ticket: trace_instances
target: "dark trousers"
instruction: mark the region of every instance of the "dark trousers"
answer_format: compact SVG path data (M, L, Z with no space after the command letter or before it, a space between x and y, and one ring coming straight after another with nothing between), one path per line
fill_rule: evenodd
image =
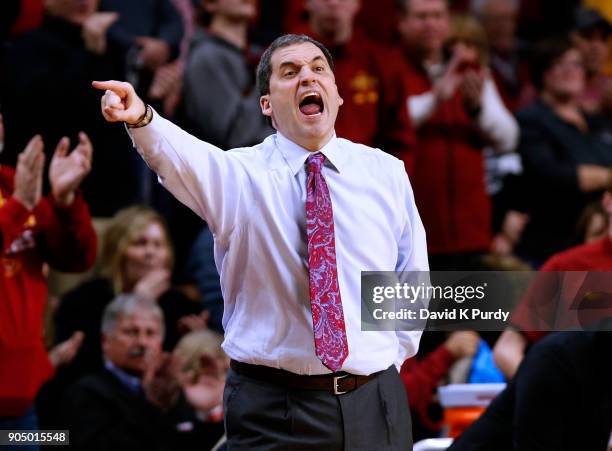
M292 389L247 377L230 369L223 397L228 450L302 450L333 451L337 450L398 451L412 450L411 424L407 396L396 367L392 366L377 377L353 391L342 395L335 395L330 392Z

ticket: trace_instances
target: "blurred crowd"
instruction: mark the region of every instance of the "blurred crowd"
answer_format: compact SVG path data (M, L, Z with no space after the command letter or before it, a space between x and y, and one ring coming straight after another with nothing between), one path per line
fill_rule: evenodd
M100 114L100 94L90 86L93 80L126 80L161 114L194 135L223 149L252 146L275 131L262 115L254 70L266 45L283 33L307 34L324 43L333 54L336 80L343 103L336 124L336 135L389 152L404 161L426 231L431 270L475 270L612 271L612 3L601 0L1 0L0 11L0 429L70 429L74 449L210 449L223 437L222 393L229 361L221 349L223 302L210 231L200 219L161 188L154 175L136 153L123 125L105 123ZM438 385L452 380L451 367L476 354L484 337L505 379L513 381L497 409L534 409L520 404L547 358L523 359L543 334L530 334L528 320L516 314L513 329L483 337L474 332L424 335L419 355L405 362L401 374L409 394L415 440L441 434L441 413L434 394ZM487 433L497 418L491 413L456 449L497 449L520 428ZM592 401L606 411L588 422L595 447L612 418L610 406L593 394ZM610 336L587 339L583 334L566 346L591 352ZM490 441L482 448L473 447L484 436ZM591 373L610 372L610 364ZM64 272L81 273L70 279Z

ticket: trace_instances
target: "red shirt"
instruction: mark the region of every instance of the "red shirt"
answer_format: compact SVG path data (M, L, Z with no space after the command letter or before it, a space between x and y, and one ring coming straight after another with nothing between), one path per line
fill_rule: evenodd
M590 324L607 316L612 316L612 242L608 236L597 241L577 246L556 254L549 258L542 267L512 316L512 324L520 329L530 341L534 342L547 335L548 331L579 326L586 322ZM595 293L609 293L610 297L598 295L594 297Z
M400 156L408 168L418 209L424 224L430 253L435 254L487 251L491 238L491 203L485 188L484 157L482 153L483 143L474 121L465 111L461 96L458 92L452 99L440 105L434 115L416 130L416 142L409 151ZM432 90L433 86L426 72L409 61L403 78L409 95L419 95Z
M0 371L0 416L21 416L32 403L41 385L54 374L43 341L43 315L47 298L47 284L43 268L45 262L63 271L83 271L92 266L95 260L97 241L87 206L80 193L69 207L59 207L51 196L42 199L31 213L18 201L12 197L14 173L14 168L0 166Z

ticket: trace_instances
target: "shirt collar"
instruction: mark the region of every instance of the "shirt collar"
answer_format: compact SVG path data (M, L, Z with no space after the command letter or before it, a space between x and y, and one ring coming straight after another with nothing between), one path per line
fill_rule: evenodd
M140 378L131 375L116 366L110 361L105 359L104 364L106 369L110 372L129 390L134 393L140 394L142 391L142 383Z
M326 156L326 160L337 172L341 172L342 167L346 160L346 150L343 150L338 139L334 133L330 141L317 152L310 151L302 147L285 137L278 131L274 136L276 146L279 150L294 175L298 174L299 171L303 170L306 160L311 154L319 152Z

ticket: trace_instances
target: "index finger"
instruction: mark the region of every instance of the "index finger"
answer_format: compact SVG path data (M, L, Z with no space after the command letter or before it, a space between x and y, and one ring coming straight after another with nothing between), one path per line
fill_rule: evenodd
M92 84L93 87L100 90L109 90L114 92L123 98L123 97L127 96L129 88L128 89L129 83L112 80L106 81L93 81Z

